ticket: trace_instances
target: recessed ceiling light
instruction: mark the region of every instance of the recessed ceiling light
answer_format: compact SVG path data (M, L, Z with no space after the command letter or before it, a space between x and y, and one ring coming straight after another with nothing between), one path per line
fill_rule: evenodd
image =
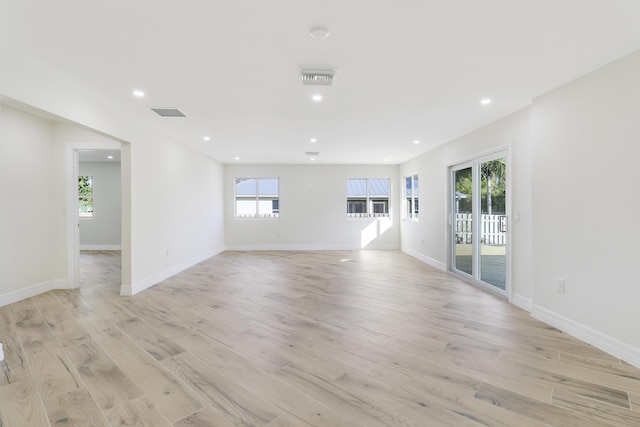
M310 29L310 36L316 39L323 39L328 37L329 36L329 32L327 28L323 26L315 26Z
M316 159L312 157L311 159L310 157L310 161L315 161Z
M318 94L314 94L312 97L312 99L313 101L318 102L322 100L322 95Z
M418 140L414 140L413 143L414 144L418 145L419 143L420 145L420 141Z
M310 143L316 143L317 141L317 139L315 138L311 138L310 141Z
M141 90L134 90L133 93L134 96L140 98L144 97L145 95L145 93Z
M385 162L389 162L389 159L387 158L384 159Z
M234 159L237 161L238 160L240 160L240 157L235 157Z
M485 98L480 101L480 103L483 105L488 105L493 101L489 98Z
M203 139L205 141L210 141L211 138L208 136L204 136Z
M109 159L113 159L113 157L114 156L110 155L106 157Z

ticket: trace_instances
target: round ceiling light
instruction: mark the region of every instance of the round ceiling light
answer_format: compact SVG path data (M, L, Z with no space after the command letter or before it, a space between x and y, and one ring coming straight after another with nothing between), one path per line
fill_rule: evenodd
M324 39L328 37L329 36L329 32L327 28L323 26L315 26L310 29L310 36L316 39Z

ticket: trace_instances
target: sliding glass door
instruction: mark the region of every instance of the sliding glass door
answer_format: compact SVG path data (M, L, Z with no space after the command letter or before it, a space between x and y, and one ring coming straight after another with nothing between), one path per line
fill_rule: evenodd
M507 287L507 178L507 156L505 151L456 165L451 168L451 243L452 253L450 266L452 271L466 277L475 282L501 293L506 293Z

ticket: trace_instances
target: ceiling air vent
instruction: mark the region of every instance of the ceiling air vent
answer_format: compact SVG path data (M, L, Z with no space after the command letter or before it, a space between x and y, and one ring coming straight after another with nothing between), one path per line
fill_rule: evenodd
M308 156L312 156L314 157L319 155L321 153L317 152L312 152L308 151L304 153Z
M179 110L174 108L151 108L152 112L153 111L162 117L186 117L186 115Z
M305 85L331 86L337 70L330 70L308 69L301 69L301 75L302 83Z

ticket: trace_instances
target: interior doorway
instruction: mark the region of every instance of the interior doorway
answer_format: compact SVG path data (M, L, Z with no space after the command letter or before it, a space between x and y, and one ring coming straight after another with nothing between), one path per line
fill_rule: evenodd
M78 154L78 205L79 227L79 284L80 288L100 287L102 291L119 293L121 284L122 215L121 202L121 149L79 149Z
M71 287L89 287L93 284L105 286L118 294L128 277L129 236L127 224L130 206L127 202L129 191L128 166L126 145L118 142L101 142L97 143L67 143L67 175L68 185L67 196L68 228L67 249L68 279Z
M507 151L502 151L480 157L450 167L450 246L451 250L449 268L452 272L465 278L471 282L503 296L509 296L509 237L508 233L509 189L507 176L509 172Z

